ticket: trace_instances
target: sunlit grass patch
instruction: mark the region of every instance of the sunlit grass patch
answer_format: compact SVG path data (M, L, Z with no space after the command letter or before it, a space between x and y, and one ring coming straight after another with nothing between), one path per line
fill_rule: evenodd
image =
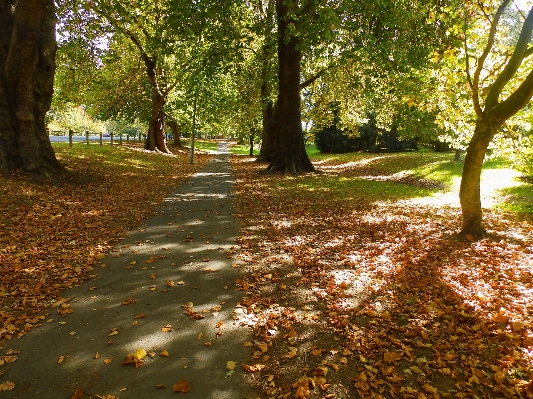
M498 191L505 200L497 205L497 208L507 211L525 214L533 214L533 185L525 182L519 182L518 184L510 187L503 188Z
M249 155L249 151L250 149L249 145L243 144L234 144L230 146L230 151L232 154L239 155ZM254 144L254 148L253 153L254 155L258 155L260 151L258 147L258 145Z
M484 216L485 225L504 239L497 241L464 242L452 239L460 227L461 215L458 203L459 182L463 163L453 163L450 154L328 154L315 163L324 173L301 175L261 175L244 163L234 164L238 178L238 206L244 228L241 240L248 264L240 286L250 300L266 305L255 307L256 322L252 327L258 339L273 342L268 352L252 361L265 365L264 374L276 374L281 363L284 369L276 383L277 391L264 383L266 397L294 397L295 384L311 372L322 375L324 364L336 371L323 376L330 386L327 392L342 397L352 397L373 391L367 382L386 378L394 392L408 392L410 397L426 397L422 392L438 392L443 396L471 396L474 383L480 397L503 397L502 392L517 393L530 384L533 370L530 300L531 292L531 223L515 214L486 210ZM513 193L529 197L505 162L494 160L485 162L482 179L482 204L503 200L501 189L510 186ZM429 188L414 185L425 180L440 183Z
M218 148L218 141L216 140L202 139L196 138L195 137L194 144L195 149L206 151L216 151ZM191 139L189 138L181 138L181 143L185 146L190 147Z

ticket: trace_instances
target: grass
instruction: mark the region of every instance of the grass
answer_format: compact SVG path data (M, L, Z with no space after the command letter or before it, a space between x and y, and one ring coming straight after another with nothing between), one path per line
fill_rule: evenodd
M195 138L194 145L195 149L196 149L204 151L216 151L218 147L218 141L214 140L205 139L201 139ZM181 138L181 143L185 146L190 147L190 138Z
M294 393L319 366L336 364L335 373L324 374L331 397L369 397L379 389L367 382L387 369L387 375L398 375L398 380L389 379L396 393L409 386L411 397L427 397L419 393L439 390L443 397L452 397L464 389L471 396L470 374L462 372L452 375L430 365L442 362L438 348L454 357L453 370L471 370L467 363L486 365L502 361L508 354L502 347L512 348L516 364L508 374L516 377L515 370L527 370L531 373L495 383L490 369L479 375L479 397L501 397L500 392L492 389L530 383L533 372L533 358L518 340L503 342L514 330L501 315L516 303L529 307L531 297L527 289L533 280L531 269L531 218L520 217L533 203L531 186L522 182L506 161L499 159L487 160L482 175L482 201L485 225L490 232L503 239L474 242L453 239L461 224L458 190L463 164L453 162L451 153L416 152L393 154L318 154L314 148L308 148L311 160L322 173L294 175L259 174L266 167L251 162L249 157L233 157L238 192L236 213L243 228L239 241L247 253L240 287L255 305L256 325L251 326L258 341L269 341L268 350L259 360L249 360L264 365L263 375L277 375L276 389L261 377L253 380L264 392L263 398L292 397L320 398L325 396L317 388L307 396ZM521 310L511 315L531 326L531 315ZM409 371L424 369L424 380ZM386 360L391 356L401 356L412 351L400 361ZM475 341L492 351L476 350ZM488 326L492 329L483 331L471 326ZM288 357L290 347L298 350Z
M232 154L239 155L249 155L249 151L250 149L249 145L239 144L234 144L230 146L230 151ZM253 152L254 156L259 154L259 149L258 145L254 144L254 148Z
M386 192L388 200L399 199L431 197L444 201L440 204L458 206L458 195L463 166L463 162L454 162L452 153L438 153L421 151L390 154L351 153L343 154L322 154L314 146L306 148L313 163L320 169L330 172L347 173L358 181L368 178L368 168L382 177L374 177L386 181L375 181L371 184L358 182L355 187L348 177L332 179L339 182L315 180L315 184L329 188L334 191L341 193L348 189L359 190L362 195L376 196L381 191ZM492 208L522 214L533 214L533 191L530 184L526 183L518 172L514 171L509 162L500 158L491 158L484 163L481 177L482 205L486 208ZM442 187L440 190L409 186L406 182L415 182L416 180L440 183ZM410 180L401 179L408 175ZM342 190L340 186L348 187Z

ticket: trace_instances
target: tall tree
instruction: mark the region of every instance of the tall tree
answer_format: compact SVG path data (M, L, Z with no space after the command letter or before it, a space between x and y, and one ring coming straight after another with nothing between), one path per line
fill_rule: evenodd
M290 1L276 0L276 18L278 30L278 41L277 45L278 61L278 92L270 123L269 131L272 136L272 159L266 172L288 172L295 173L316 171L306 152L302 128L300 84L301 74L301 43L295 28L296 16L302 16L311 10L306 9L314 3L309 1L306 6L299 4L299 1Z
M474 133L468 145L462 176L460 191L460 200L463 218L461 234L481 238L486 235L482 220L482 214L480 192L480 179L482 166L489 144L506 121L527 105L533 96L533 66L531 58L533 47L531 43L533 31L533 8L524 16L519 34L513 39L508 36L502 38L502 32L506 30L505 15L512 5L511 0L504 0L491 10L485 6L477 11L488 28L482 52L476 57L472 56L475 44L479 39L479 25L471 30L468 24L469 20L465 21L465 49L466 72L476 118Z
M7 0L0 3L0 169L10 170L19 168L29 172L41 174L54 173L62 168L57 160L49 140L45 125L45 116L50 107L52 99L55 68L56 41L55 34L55 9L53 0Z

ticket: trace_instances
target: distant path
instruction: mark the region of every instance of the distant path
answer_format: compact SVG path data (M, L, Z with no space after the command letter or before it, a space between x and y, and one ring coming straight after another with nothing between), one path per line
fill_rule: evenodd
M236 305L241 296L235 287L235 280L239 278L236 239L240 228L232 215L231 189L234 183L232 175L227 142L223 141L215 158L202 170L183 183L163 204L152 217L120 241L113 254L101 260L93 272L98 276L63 294L74 312L62 318L55 307L41 327L35 328L19 340L12 339L0 353L4 355L8 349L19 350L18 360L2 367L7 372L0 378L0 382L9 381L16 383L13 390L0 393L0 398L39 399L71 398L77 388L84 391L84 398L112 395L125 399L168 397L178 380L185 379L191 387L186 397L208 399L242 399L255 397L244 382L242 369L238 363L232 375L226 367L227 361L242 362L250 358L243 343L251 339L248 329L239 326L240 309ZM156 354L137 369L133 364L119 364L140 348ZM206 317L196 320L185 313L187 303L193 303L189 311L193 317ZM121 303L129 298L136 302L126 305ZM58 365L59 356L66 356L62 363ZM159 355L164 350L168 352L168 357ZM166 389L156 389L156 385L164 385ZM136 319L142 313L146 317Z

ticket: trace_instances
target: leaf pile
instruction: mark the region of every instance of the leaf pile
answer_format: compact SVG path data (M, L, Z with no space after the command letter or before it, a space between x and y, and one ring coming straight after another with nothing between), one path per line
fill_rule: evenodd
M58 157L67 170L61 177L45 180L36 180L21 173L0 176L0 206L4 211L0 219L0 311L0 340L19 338L35 325L44 322L44 310L54 305L61 317L71 312L66 298L60 299L61 290L80 284L83 280L88 279L95 263L105 255L120 236L143 218L149 217L156 206L169 191L204 166L210 157L206 155L199 155L194 166L188 165L188 155L163 156L123 147L76 147L72 149L60 145L56 149Z
M237 179L238 215L244 227L240 239L244 275L236 284L242 292L240 324L252 327L256 340L245 345L251 349L250 365L243 365L251 380L261 388L265 398L467 398L533 398L533 221L522 219L516 215L485 211L485 222L491 233L508 238L497 241L464 242L455 240L453 234L459 230L460 212L457 208L416 204L394 196L390 181L370 186L356 176L369 176L368 165L359 173L356 165L318 175L294 176L265 176L258 173L264 166L233 157L233 164ZM337 183L344 178L345 187Z

